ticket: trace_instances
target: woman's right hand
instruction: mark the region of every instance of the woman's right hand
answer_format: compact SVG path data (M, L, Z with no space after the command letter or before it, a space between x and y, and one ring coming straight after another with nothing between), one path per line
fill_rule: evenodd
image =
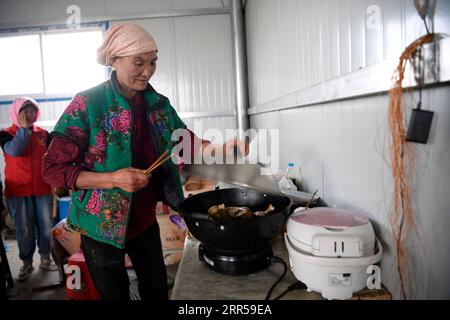
M120 188L128 192L136 192L147 186L148 183L151 176L151 174L147 175L145 174L145 170L128 167L129 168L120 169L112 173L112 183L115 188Z
M29 128L29 124L27 120L26 113L26 112L21 111L18 115L18 121L19 127L24 128Z

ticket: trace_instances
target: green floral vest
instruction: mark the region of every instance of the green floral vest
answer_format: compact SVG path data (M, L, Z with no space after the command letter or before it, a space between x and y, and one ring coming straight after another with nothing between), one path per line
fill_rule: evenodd
M57 123L52 134L62 136L71 140L84 150L84 155L80 162L75 164L93 172L112 172L132 165L132 148L131 144L133 131L131 109L125 98L120 95L112 79L95 87L77 94L72 100ZM121 189L96 189L72 190L72 200L69 212L68 223L74 229L96 240L107 243L119 248L123 248L125 244L129 214L130 203L132 194ZM162 154L166 149L172 149L176 142L171 141L171 134L175 129L186 128L167 98L156 92L150 85L143 93L147 103L147 118L153 141L158 155ZM183 199L183 194L177 167L172 161L166 161L162 167L162 183L164 202L176 210Z

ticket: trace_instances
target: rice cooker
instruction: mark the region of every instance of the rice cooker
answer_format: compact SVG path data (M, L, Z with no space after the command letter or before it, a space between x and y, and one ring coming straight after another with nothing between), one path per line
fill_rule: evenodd
M310 209L295 211L289 218L287 224L287 231L284 236L289 255L290 267L295 277L307 286L307 290L321 293L324 298L331 299L350 299L354 293L364 289L367 285L367 280L371 273L368 273L368 267L379 262L382 256L382 247L375 234L369 219L363 215L342 209L323 207L318 207Z

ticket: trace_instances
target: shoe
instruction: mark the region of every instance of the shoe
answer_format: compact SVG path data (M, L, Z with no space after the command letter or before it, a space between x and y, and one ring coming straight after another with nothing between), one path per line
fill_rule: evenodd
M41 259L41 261L39 267L41 269L49 271L57 271L58 269L58 267L49 259Z
M29 278L31 274L34 270L34 268L32 264L27 264L29 263L25 264L20 268L20 269L18 277L18 281L21 282L25 281Z

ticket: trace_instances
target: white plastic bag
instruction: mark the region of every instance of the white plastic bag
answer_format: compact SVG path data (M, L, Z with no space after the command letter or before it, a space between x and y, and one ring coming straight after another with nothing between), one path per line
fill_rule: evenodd
M284 175L278 183L280 190L297 190L297 188L293 181L289 179L285 176Z

